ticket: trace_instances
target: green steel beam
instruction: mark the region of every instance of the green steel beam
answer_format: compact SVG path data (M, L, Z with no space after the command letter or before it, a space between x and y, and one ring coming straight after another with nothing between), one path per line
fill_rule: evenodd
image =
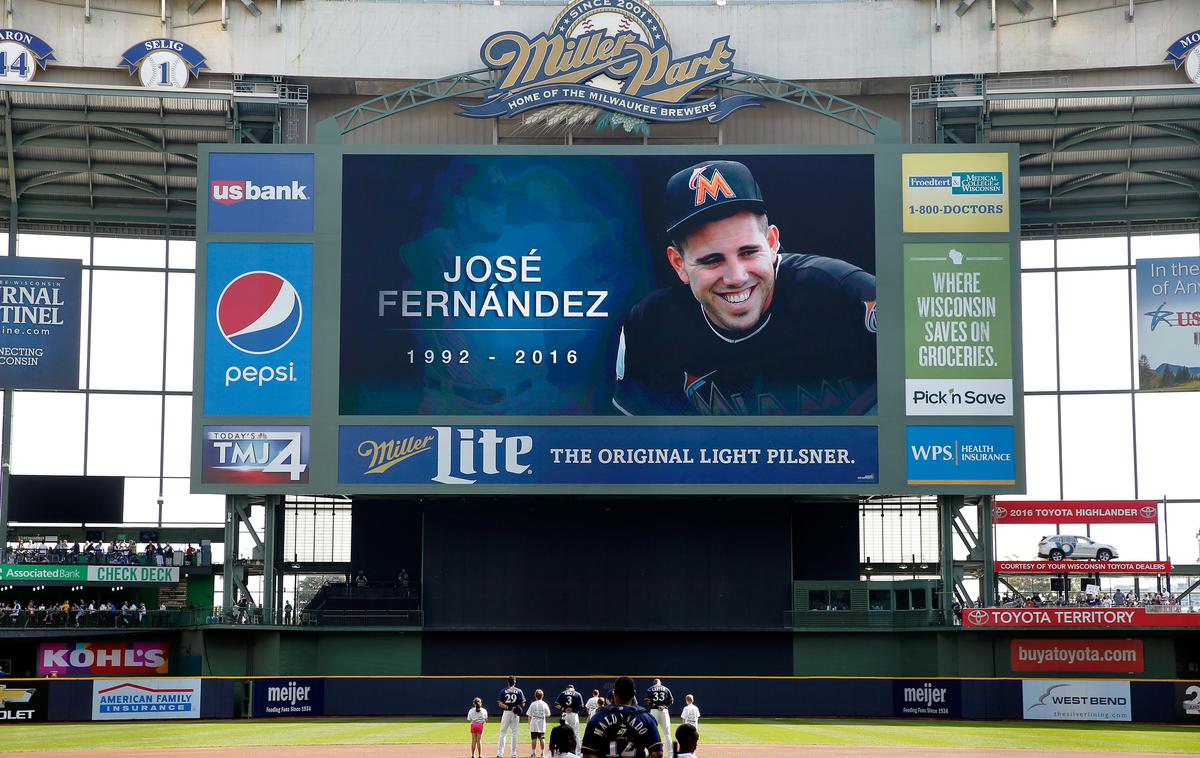
M1157 201L1145 200L1111 203L1087 203L1063 205L1058 203L1051 209L1045 203L1029 204L1022 202L1021 219L1023 225L1037 225L1058 223L1169 220L1200 219L1200 202L1194 199L1186 201L1174 199Z
M340 112L318 123L316 129L316 141L321 144L337 144L347 134L375 122L422 105L455 97L465 97L486 92L494 88L490 69L480 69L421 83L377 97ZM879 143L900 143L900 124L881 114L842 98L784 80L744 71L734 71L731 77L711 85L718 91L752 95L808 109L874 135Z
M166 127L185 129L214 129L227 127L227 117L221 114L181 113L156 114L149 112L95 111L84 113L79 110L39 108L16 106L8 109L14 121L48 124L93 125L116 127L134 127L160 129Z
M89 163L85 161L55 160L31 160L16 156L16 170L49 171L57 171L77 173L89 173L107 175L134 175L141 176L194 178L196 175L195 166L172 166L164 167L161 162L156 164L143 164Z
M990 128L1057 128L1079 126L1097 126L1151 123L1191 122L1200 121L1200 107L1186 108L1148 108L1131 111L1100 110L1096 111L1059 111L1055 113L992 113L989 117Z
M1062 100L1133 97L1145 100L1160 97L1200 97L1200 85L1183 84L1179 85L1155 85L1147 87L1050 89L987 91L985 97L987 101L1028 100Z
M374 98L342 111L317 123L315 131L316 143L321 144L339 144L344 135L382 119L430 103L457 97L465 97L483 93L493 88L489 69L480 69L424 82Z
M24 220L47 220L112 221L134 223L168 224L186 226L194 226L196 222L194 205L174 207L168 210L163 208L161 203L138 205L131 205L115 203L97 203L93 206L86 199L76 203L59 201L26 200L20 203L20 218Z
M1068 196L1073 199L1084 198L1167 195L1182 195L1177 183L1159 182L1134 184L1127 186L1123 183L1103 185L1095 184L1100 180L1110 178L1111 175L1097 175L1051 189L1045 188L1033 188L1023 189L1021 193L1021 202L1054 199ZM1191 192L1195 193L1195 188L1188 188Z
M151 194L144 190L130 187L100 184L91 186L90 195L99 198L130 199L140 199L155 198L195 204L196 196L196 189L168 189L165 194L161 191ZM23 204L30 198L83 198L90 193L87 185L71 184L56 184L51 181L35 185L18 185Z
M1200 137L1193 138L1180 134L1175 136L1128 138L1096 139L1064 147L1047 142L1033 143L1020 143L1020 152L1023 157L1035 154L1044 154L1056 152L1103 151L1108 150L1121 151L1162 148L1175 148L1200 143ZM990 141L996 142L1009 141L989 134Z
M1056 163L1052 165L1021 166L1020 173L1022 177L1071 176L1096 173L1117 174L1127 171L1142 173L1163 170L1177 170L1182 168L1180 159L1158 159L1154 160L1114 161L1098 161L1078 163ZM1200 170L1200 157L1194 158L1195 170Z
M32 146L49 148L85 150L89 148L99 151L116 151L136 153L149 152L157 154L166 153L189 158L194 164L198 151L196 145L183 143L149 144L145 145L130 141L92 139L89 143L82 139L51 137L43 137L33 142ZM27 143L23 134L18 136L17 142L18 148Z

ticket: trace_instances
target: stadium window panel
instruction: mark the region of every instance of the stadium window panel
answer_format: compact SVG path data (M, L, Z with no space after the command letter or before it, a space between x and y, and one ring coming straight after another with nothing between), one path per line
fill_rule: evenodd
M1057 345L1056 333L1053 328L1055 313L1054 288L1055 274L1051 272L1022 274L1022 293L1021 298L1022 328L1023 370L1024 387L1026 391L1051 391L1057 389L1057 365L1056 361Z
M1106 395L1062 396L1062 416L1061 447L1063 458L1063 499L1109 498L1126 499L1134 497L1131 394L1113 394Z
M94 270L93 274L90 385L92 389L159 390L162 386L163 362L163 318L165 279L162 273Z
M161 399L159 395L118 395L93 393L89 405L87 475L158 476L160 451Z
M1200 419L1200 392L1163 392L1139 392L1135 397L1137 430L1138 488L1140 497L1157 498L1167 496L1173 499L1200 499L1200 481L1196 469L1196 454L1192 438L1196 419ZM1200 512L1200 505L1191 507Z
M1064 272L1058 274L1059 292L1059 341L1060 390L1103 390L1130 389L1132 380L1131 347L1129 329L1129 279L1127 270Z
M158 515L158 506L159 480L156 478L126 477L124 487L124 504L123 517L125 522L147 524L157 523Z
M81 298L79 354L79 388L87 388L88 383L89 329L89 324L91 313L90 303L91 295L91 270L84 270L81 280Z
M1025 495L1013 497L1029 499L1060 499L1059 438L1057 396L1025 396L1025 437L1027 486Z
M1020 242L1020 260L1022 269L1048 269L1054 267L1054 240L1028 240Z
M1131 236L1131 246L1134 259L1174 257L1193 257L1200 256L1200 234L1194 232L1184 234L1143 236Z
M191 485L187 477L180 478L167 478L163 480L163 523L184 524L223 523L225 495L193 494L189 491Z
M196 263L196 243L192 240L177 240L173 239L168 242L169 257L168 261L169 267L173 269L195 269Z
M56 393L16 392L13 398L13 425L12 474L63 475L79 476L83 474L85 396L80 393Z
M892 599L890 590L869 590L869 611L890 611L892 607Z
M147 239L95 237L93 260L95 266L112 266L146 268L166 268L166 240L162 238Z
M19 232L18 237L17 253L23 257L32 257L74 259L80 260L84 265L88 265L91 240L86 236L48 235ZM3 249L7 250L7 234L5 234L5 245Z
M194 302L195 275L190 273L168 273L166 344L166 389L170 391L192 391L195 321Z
M1060 238L1057 242L1057 262L1059 268L1093 267L1100 266L1122 266L1128 264L1128 244L1127 237L1123 235L1114 237L1072 238Z
M912 610L922 610L926 609L926 589L909 589L910 597L910 605Z
M190 473L192 402L189 396L172 395L165 398L163 461L163 475L169 477L188 477Z
M826 590L809 590L809 610L814 611L819 611L832 610L830 596L830 592Z

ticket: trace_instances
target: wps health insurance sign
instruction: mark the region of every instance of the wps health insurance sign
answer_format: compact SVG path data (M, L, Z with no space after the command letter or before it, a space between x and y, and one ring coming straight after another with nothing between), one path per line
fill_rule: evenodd
M200 719L201 680L197 678L139 678L135 679L98 679L93 681L92 720L125 720Z
M34 389L79 389L79 354L81 307L81 261L0 256L0 387Z
M1132 721L1130 682L1106 680L1079 680L1065 681L1043 680L1024 680L1022 684L1023 700L1023 718L1027 720L1116 721Z
M1006 244L908 244L904 246L905 356L906 416L1013 416L1013 364L1010 245Z

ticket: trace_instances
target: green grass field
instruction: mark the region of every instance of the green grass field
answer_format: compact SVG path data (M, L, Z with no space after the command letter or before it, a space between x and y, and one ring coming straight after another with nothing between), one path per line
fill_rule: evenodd
M1200 754L1200 728L1168 725L1141 725L993 722L908 722L881 720L714 719L702 720L702 740L709 744L843 745L885 748L889 746L1029 749L1043 754L1062 751L1086 751L1100 754L1121 751ZM353 720L337 719L274 721L210 721L198 729L196 723L92 723L51 725L53 739L47 740L47 724L8 724L0 728L0 752L46 749L62 750L129 749L132 741L138 748L203 747L248 747L274 745L391 744L464 744L467 738L466 724L450 719L398 718ZM495 734L496 724L489 724L484 743Z

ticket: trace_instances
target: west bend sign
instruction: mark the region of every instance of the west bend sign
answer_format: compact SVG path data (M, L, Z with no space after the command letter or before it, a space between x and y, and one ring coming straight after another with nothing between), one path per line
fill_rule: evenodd
M679 122L702 119L717 122L739 108L760 105L760 98L744 95L687 99L697 90L732 75L735 50L729 46L729 36L713 39L706 51L676 58L658 15L647 6L625 0L579 0L567 6L556 19L550 31L531 38L516 30L494 34L483 43L480 54L482 61L498 74L495 86L482 105L463 105L459 115L476 118L510 116L548 105L570 103L594 106L650 121Z

